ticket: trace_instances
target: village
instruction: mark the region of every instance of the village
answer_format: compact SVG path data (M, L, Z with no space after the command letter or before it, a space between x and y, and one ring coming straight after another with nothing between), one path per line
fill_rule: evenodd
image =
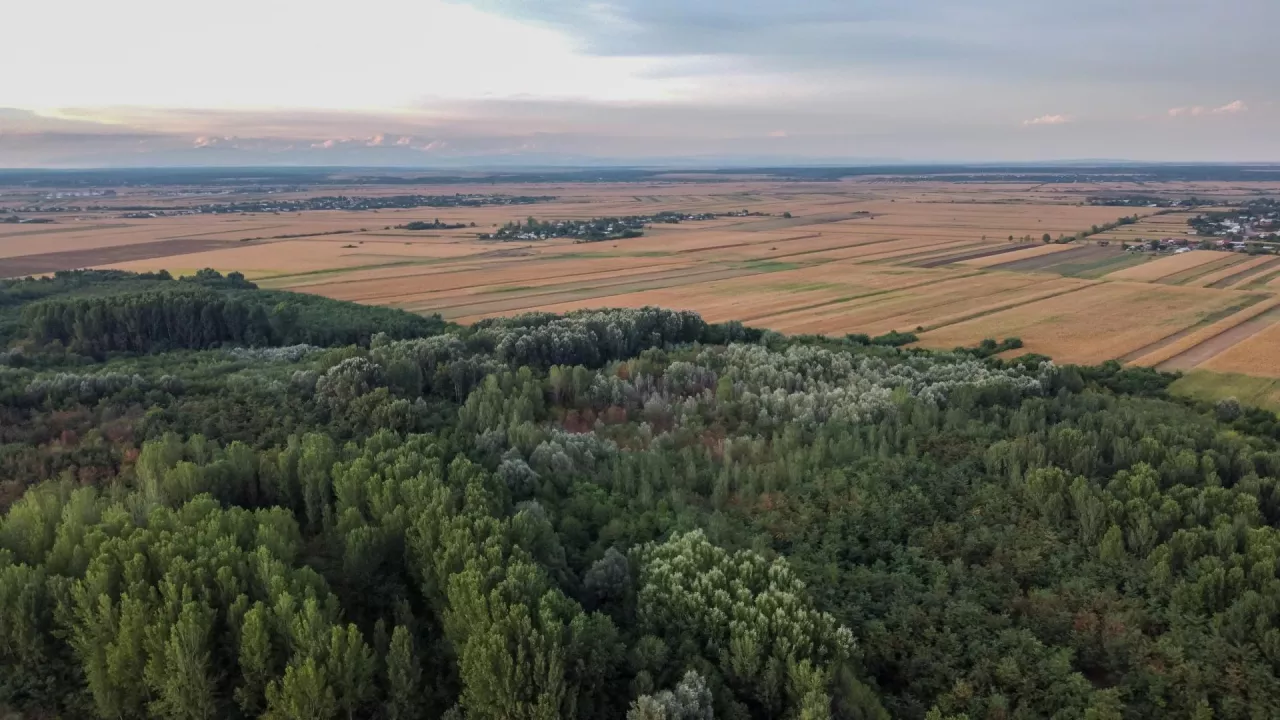
M491 233L480 233L478 239L507 241L524 240L544 240L556 238L572 238L577 244L638 237L642 236L645 227L654 224L676 224L687 221L702 221L725 217L769 216L769 213L755 212L744 209L721 214L709 213L687 213L664 211L650 215L596 218L584 220L539 221L531 216L523 223L517 221L510 223Z
M1247 203L1237 210L1200 214L1188 220L1191 235L1206 237L1198 245L1203 249L1217 249L1237 252L1264 253L1275 253L1280 251L1280 201L1272 199L1259 199Z
M1086 204L1092 206L1119 207L1178 208L1194 208L1206 202L1195 197L1184 199L1173 199L1142 195L1126 195L1116 197L1100 196L1087 198Z
M47 206L36 204L15 208L11 212L38 213L99 212L119 212L121 218L136 219L197 215L213 215L263 213L290 213L310 211L373 211L387 209L409 209L423 207L479 207L535 204L555 200L555 196L536 196L457 193L450 195L326 196L287 200L266 199L242 202L214 203L175 207L165 206Z

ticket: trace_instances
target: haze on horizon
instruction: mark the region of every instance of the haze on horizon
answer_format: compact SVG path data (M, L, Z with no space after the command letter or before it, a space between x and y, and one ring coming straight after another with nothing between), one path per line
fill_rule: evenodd
M164 0L115 0L97 3L22 3L8 9L0 66L11 70L0 84L0 167L83 167L181 165L380 165L421 167L495 163L724 161L833 162L875 158L909 161L1023 161L1105 157L1141 161L1280 161L1280 87L1273 60L1280 5L1272 0L979 0L969 4L934 0L606 0L601 2L501 0L230 0L199 8Z

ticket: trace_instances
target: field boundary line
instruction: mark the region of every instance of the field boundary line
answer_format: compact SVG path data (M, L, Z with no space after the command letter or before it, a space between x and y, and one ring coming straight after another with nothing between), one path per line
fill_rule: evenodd
M449 309L478 304L485 301L475 302L474 297L486 297L496 294L504 295L504 299L514 300L581 291L587 292L610 286L621 286L649 282L660 282L666 280L696 279L706 275L716 274L738 270L737 268L700 266L695 268L685 268L694 272L675 274L664 277L644 277L648 275L663 275L662 271L612 278L602 278L594 282L589 279L580 280L585 284L581 287L566 288L563 284L539 286L532 287L536 292L514 294L496 293L483 293L473 297L470 302L455 302L451 304L433 306L438 309ZM462 291L476 286L456 289ZM497 299L490 297L490 301L496 302ZM735 275L725 279L731 279L739 275ZM625 294L625 290L615 294Z
M1086 283L1079 286L1051 292L1036 296L1035 295L1015 301L1006 302L996 306L989 306L983 309L950 318L933 325L925 326L924 333L1001 312L1034 302L1055 298L1084 290L1099 284L1095 281L1083 281Z
M1280 269L1275 269L1267 272L1263 273L1247 282L1241 283L1239 287L1231 288L1241 290L1260 290L1265 288L1280 275Z
M1170 255L1153 258L1146 263L1142 263L1130 267L1122 268L1107 274L1107 279L1112 280L1167 284L1163 281L1188 272L1196 270L1206 265L1210 265L1217 269L1222 269L1220 264L1224 258L1212 259L1192 266L1179 268L1166 271L1159 275L1152 277L1130 277L1126 276L1118 277L1109 277L1113 275L1117 275L1140 265L1154 265L1164 261L1174 260L1179 255ZM1194 251L1204 253L1211 253L1214 251Z
M1238 312L1199 329L1162 347L1135 358L1126 364L1149 367L1158 367L1214 339L1223 334L1280 306L1280 296L1274 296L1269 299L1265 298L1254 303ZM1179 346L1183 340L1195 340L1185 347Z
M976 247L960 252L946 252L933 257L921 258L912 263L914 267L930 268L959 263L968 260L987 258L1038 247L1031 244L1026 244L1014 247L1006 246L999 246L979 251Z
M886 319L896 318L903 314L932 310L952 304L958 301L954 298L947 297L943 298L934 298L929 304L914 306L902 313L875 321L880 323ZM764 320L793 315L804 310L794 309L788 310L770 315L766 315L758 319ZM1018 291L1035 284L1034 279L1029 279L1024 284L998 291L994 294ZM937 284L962 279L970 275L922 284ZM869 297L874 297L882 293L877 293L857 298L848 298L843 302L851 302ZM911 288L896 289L885 293L898 293L903 290L921 286L916 285ZM859 307L876 307L874 302L867 305L859 305Z
M1241 343L1274 326L1280 318L1280 308L1273 307L1262 313L1206 340L1158 365L1156 369L1180 371L1194 369L1201 366ZM1222 339L1230 342L1221 343Z
M1242 284L1246 280L1256 275L1261 275L1275 270L1278 263L1280 263L1280 258L1271 258L1268 262L1256 265L1250 268L1246 268L1236 273L1220 279L1206 286L1210 288L1221 289L1230 288L1238 284Z
M528 261L530 256L511 256L491 263L484 267L469 267L447 268L437 272L413 272L385 277L371 278L336 279L332 281L290 286L287 287L314 287L324 285L340 285L404 279L421 276L442 276L488 269ZM425 258L391 263L316 271L288 276L293 277L314 276L322 274L351 272L403 266L431 266L472 263L483 260L483 256L469 255L456 258ZM544 276L545 279L567 278L582 275L591 275L598 271L576 272ZM537 256L533 262L553 262L559 260L560 256ZM287 276L272 276L272 280L279 279ZM470 285L464 287L476 287L479 285ZM609 259L607 255L600 259Z
M692 266L670 268L666 270L658 269L652 271L594 279L587 273L564 276L549 276L543 279L566 281L549 284L531 286L530 289L538 291L519 295L507 295L507 297L531 297L542 295L593 289L611 283L618 284L623 281L635 282L647 276L651 279L664 279L658 276L666 275L671 278L698 276L720 272L732 268L710 265L696 265ZM395 305L399 302L416 303L415 297L437 293L451 293L460 294L482 287L500 286L503 284L490 282L453 288L424 288L411 292L400 291L384 292L364 296L361 302L384 301L391 300L385 304ZM495 293L475 293L470 297L481 297ZM454 305L441 305L440 308L454 307ZM523 281L511 280L507 285ZM581 287L565 287L581 283ZM398 302L395 298L404 298Z
M40 229L0 233L0 241L20 237L27 237L37 235L52 234L110 229L118 229L123 230L139 226L135 223L84 225L80 224L76 225L65 225L55 224L54 228L50 228L46 225L40 225Z
M962 244L949 247L939 247L943 245L951 245L947 242L916 248L908 248L909 252L898 253L893 251L875 253L861 258L850 258L869 265L896 265L901 261L907 261L898 266L905 267L918 267L910 264L915 260L932 258L950 253L970 251L985 244L980 242L970 243L963 241L954 241Z
M752 242L731 243L727 244L671 251L671 255L676 255L693 254L701 252L751 246L766 244L773 242L789 242L799 240L810 239L823 236L821 232L817 232L806 235L769 240L763 240Z
M871 265L876 264L880 265L891 264L895 261L936 255L941 253L954 252L961 249L979 247L982 243L978 242L954 241L937 242L932 244L906 248L902 251L888 250L848 259L863 264Z
M1160 339L1128 353L1117 359L1122 363L1131 363L1144 357L1155 353L1201 330L1236 317L1244 313L1248 314L1248 310L1267 298L1263 295L1252 295L1245 298L1242 305L1230 306L1221 311L1210 314L1201 320L1187 327L1172 333ZM1240 321L1223 329L1223 332L1257 315L1253 314L1246 316Z
M801 255L814 254L860 247L867 247L886 243L902 241L905 238L891 238L834 246L817 250L808 250L780 256L772 259L779 259ZM860 258L823 258L828 262L855 260ZM825 233L819 233L820 236Z
M656 284L645 287L629 287L625 284L609 286L604 285L549 293L541 293L534 295L521 295L511 298L512 301L520 301L552 295L577 292L588 293L608 286L611 292L597 295L588 295L580 300L615 297L614 296L693 285L703 282L712 282L773 273L779 270L767 270L751 272L744 268L721 268L721 269L700 274L731 273L721 277L700 280L694 277L691 282L672 282L664 284L660 278L649 282ZM482 303L465 303L451 306L414 305L402 306L413 312L432 312L442 309L464 308ZM527 311L549 303L535 302L531 304L495 311L505 313ZM477 312L459 313L457 317L485 314L490 311L482 311ZM674 281L691 280L690 275L669 278ZM550 303L573 302L574 299Z
M1204 277L1230 268L1247 261L1247 258L1242 258L1233 253L1223 258L1206 263L1159 279L1158 283L1175 286L1182 286Z
M404 257L406 260L342 268L330 268L271 276L273 280L281 279L306 278L334 274L340 275L344 273L400 266L419 265L437 265L444 266L496 259L495 265L506 264L526 260L531 256L510 254L512 250L525 250L527 246L451 257L434 257L390 256L386 257ZM316 284L339 284L369 282L369 278L340 279ZM461 267L454 269L447 269L435 274L446 274L474 270L478 268ZM389 276L378 280L411 277L422 273L410 273L405 275ZM538 258L549 260L558 257L551 255ZM296 287L305 287L308 285L301 285Z
M974 272L940 280L936 278L900 287L881 289L857 295L847 296L819 302L809 305L790 308L783 313L772 312L741 318L740 321L745 323L789 313L798 312L847 303L857 300L914 289L920 287L934 284L938 282L962 279L972 277L981 273Z

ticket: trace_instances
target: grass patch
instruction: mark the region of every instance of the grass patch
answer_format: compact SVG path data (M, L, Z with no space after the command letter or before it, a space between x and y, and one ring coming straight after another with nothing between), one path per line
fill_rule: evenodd
M743 267L764 272L774 272L798 269L805 266L800 264L787 262L766 260L757 260L745 262Z
M515 286L505 286L488 289L483 291L481 294L500 294L522 292L539 289L537 286L530 286L519 285Z
M1247 283L1240 287L1233 288L1231 289L1251 290L1263 288L1271 281L1280 276L1280 270L1275 270L1266 273Z
M1228 306L1219 310L1208 313L1197 323L1188 329L1195 330L1213 323L1217 322L1260 302L1268 296L1264 295L1251 295L1245 297L1242 302Z
M1096 279L1105 275L1128 267L1146 262L1147 258L1140 254L1126 253L1116 256L1090 262L1066 263L1051 266L1045 270L1067 277L1073 277L1085 279Z
M1192 370L1169 386L1169 391L1174 395L1211 402L1230 397L1234 397L1243 404L1262 408L1273 411L1280 411L1280 379L1257 377L1234 373L1222 373L1205 370Z
M1236 286L1242 286L1255 277L1260 277L1267 273L1277 272L1275 268L1279 259L1273 259L1264 263L1244 269L1212 283L1207 286L1213 288L1224 288Z

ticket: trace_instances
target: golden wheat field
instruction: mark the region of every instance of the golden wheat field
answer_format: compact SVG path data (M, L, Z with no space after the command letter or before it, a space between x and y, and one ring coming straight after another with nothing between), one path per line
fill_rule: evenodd
M1255 333L1224 349L1218 354L1198 366L1210 370L1255 375L1266 377L1280 377L1280 326L1273 323Z
M1280 194L1280 183L1114 182L1037 183L1002 180L971 182L866 175L833 181L780 181L761 174L740 176L673 172L644 182L460 182L449 185L356 185L325 190L353 197L462 194L552 197L532 204L346 211L258 212L129 218L114 208L151 203L177 212L208 196L156 195L146 188L122 188L117 198L96 209L58 212L47 225L0 225L0 275L16 276L83 267L190 273L203 267L242 272L263 286L430 313L461 323L530 311L655 305L697 311L712 321L738 320L787 334L917 332L921 346L946 348L1017 336L1026 352L1039 352L1063 362L1091 363L1111 359L1175 369L1216 369L1274 375L1279 330L1272 329L1280 304L1280 259L1201 250L1157 257L1123 251L1121 245L1159 238L1194 239L1187 222L1194 211L1089 204L1094 195L1196 196L1226 207L1257 194ZM577 244L567 239L491 241L477 235L532 216L541 221L648 215L664 211L718 214L716 218L650 226L641 237ZM438 220L462 228L410 231L396 226ZM294 200L317 196L318 190L292 189L272 197ZM1101 227L1132 215L1138 220L1103 231ZM227 200L256 199L248 190ZM1084 232L1086 240L1064 241Z
M1238 293L1197 288L1173 287L1131 282L1103 282L1076 290L921 334L921 345L948 348L972 343L971 337L1021 337L1026 351L1044 354L1064 362L1088 364L1125 357L1190 327L1243 301Z
M1116 280L1145 281L1156 281L1183 271L1209 263L1232 259L1232 255L1219 252L1197 250L1177 255L1168 256L1136 267L1128 268L1106 275L1107 279Z

